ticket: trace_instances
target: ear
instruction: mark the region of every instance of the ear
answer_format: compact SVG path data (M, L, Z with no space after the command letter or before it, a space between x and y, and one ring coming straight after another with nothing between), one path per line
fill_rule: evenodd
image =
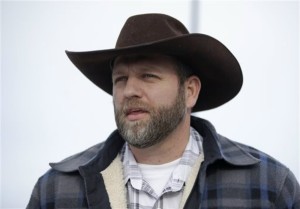
M191 76L185 81L186 89L186 105L188 109L192 109L196 103L201 89L201 82L199 78L200 77L195 76Z

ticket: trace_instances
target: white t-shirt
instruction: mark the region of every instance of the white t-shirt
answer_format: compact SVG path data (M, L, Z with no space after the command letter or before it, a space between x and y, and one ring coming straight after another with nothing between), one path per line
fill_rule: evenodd
M161 194L165 186L170 178L172 173L178 164L179 164L180 158L166 164L156 165L142 164L138 163L138 165L142 173L143 177L152 188L158 196Z

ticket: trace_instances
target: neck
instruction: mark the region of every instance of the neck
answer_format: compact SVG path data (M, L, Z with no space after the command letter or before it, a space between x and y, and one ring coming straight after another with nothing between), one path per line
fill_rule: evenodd
M183 119L173 131L164 139L160 142L150 147L146 148L138 148L130 146L131 151L135 158L138 163L149 164L157 165L167 163L175 160L181 157L184 151L189 140L190 130L190 117L187 113Z

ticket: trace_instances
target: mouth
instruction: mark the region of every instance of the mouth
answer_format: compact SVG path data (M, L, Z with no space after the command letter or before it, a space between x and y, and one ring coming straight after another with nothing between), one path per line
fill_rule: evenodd
M134 121L142 119L149 113L147 110L140 108L130 108L125 111L126 118L130 121Z

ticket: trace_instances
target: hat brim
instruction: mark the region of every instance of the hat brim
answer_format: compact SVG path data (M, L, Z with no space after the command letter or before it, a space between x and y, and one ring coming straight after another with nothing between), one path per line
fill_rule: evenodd
M192 111L193 112L201 111L215 108L227 102L236 96L240 90L243 82L243 78L240 66L233 54L219 41L209 36L202 34L190 34L167 39L150 43L122 48L81 52L74 52L66 51L67 55L74 65L89 79L96 85L112 96L111 61L118 56L132 54L159 53L175 57L190 67L193 71L201 80L201 91L198 99Z

